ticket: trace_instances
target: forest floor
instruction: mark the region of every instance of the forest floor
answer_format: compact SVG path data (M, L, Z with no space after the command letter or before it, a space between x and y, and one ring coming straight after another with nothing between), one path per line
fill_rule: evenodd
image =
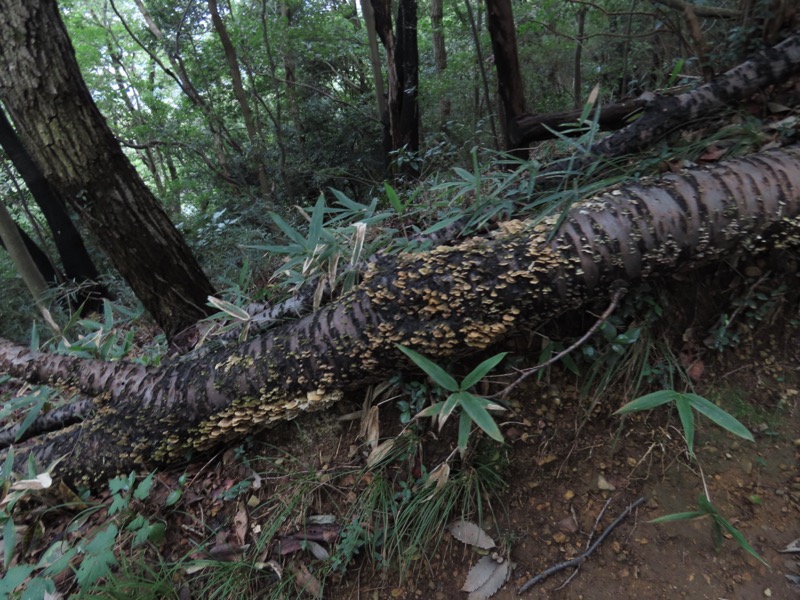
M716 273L698 286L696 282L678 283L667 310L669 324L660 332L691 372L695 392L709 398L743 422L754 433L755 443L734 436L704 418L696 419L695 460L689 460L677 411L665 408L629 415L624 421L610 413L635 397L622 380L598 397L594 408L580 388L586 379L556 368L542 381L525 385L512 396L513 414L504 418L508 461L503 476L508 485L493 501L480 526L501 544L512 565L508 582L494 597L503 600L512 598L594 600L683 598L720 600L800 597L800 591L785 576L800 573L799 555L779 552L800 536L800 329L797 308L786 304L763 311L759 322L745 318L734 328L740 332L738 343L724 351L701 350L691 341L701 333L703 323L725 302L755 288L752 279ZM331 598L392 598L446 600L468 598L460 589L481 554L445 533L438 548L418 561L405 582L383 581L367 569L343 578L340 585L324 595ZM716 551L709 518L654 524L649 521L668 514L698 510L698 498L704 491L704 480L710 500L722 516L742 533L766 564L759 561L727 534ZM631 503L641 497L645 503L620 524L585 562L570 583L565 583L574 569L563 570L519 595L516 590L538 573L584 552L592 540ZM442 436L443 449L427 448L425 457L430 469L452 448L453 440ZM336 429L336 448L352 444L358 428ZM762 290L786 289L773 281ZM333 439L327 444L318 439L315 448L333 447ZM728 289L721 300L717 285Z
M642 363L627 363L603 393L581 389L591 382L587 371L578 377L559 365L515 390L500 424L507 444L495 448L495 465L506 485L491 495L483 493L484 508L480 526L499 543L498 553L510 562L509 580L494 598L615 600L619 598L712 599L798 598L800 591L785 576L800 573L799 555L779 552L800 536L800 316L796 301L797 273L766 280L760 276L761 265L740 266L750 276L712 271L686 282L673 281L660 328L638 347L649 351L666 346L691 375L693 389L742 421L755 435L755 443L734 436L702 417L696 419L695 459L690 461L677 411L664 407L619 418L611 413L636 396L631 383L641 377ZM132 512L62 510L70 497L63 487L41 507L32 502L36 533L25 552L33 565L54 540L90 540L115 519L121 532L131 527L135 513L166 524L166 539L156 546L133 546L121 533L116 542L117 565L113 577L128 577L146 562L161 570L159 587L139 582L133 587L89 596L112 598L287 598L315 596L297 589L298 581L313 589L323 564L296 532L315 528L318 545L334 555L348 542L348 513L374 476L364 469L367 453L356 415L364 398L359 394L326 413L309 415L260 435L205 462L194 461L185 471L160 472L146 500L131 500ZM363 546L343 573L329 576L319 597L350 600L363 599L452 600L469 598L461 588L481 553L451 537L440 523L434 534L439 544L414 553L403 578L395 567L376 569ZM418 450L395 468L389 495L408 492L423 465L429 473L451 455L455 445L455 425L449 424L440 434L424 433ZM697 510L704 483L714 508L745 537L766 564L749 553L727 533L716 551L709 518L654 524L651 519L674 513ZM516 590L535 575L582 552L631 503L642 497L644 502L616 527L567 584L572 569L562 570L520 595ZM720 353L698 345L718 316L726 311L737 320L728 330L730 346ZM402 428L395 401L380 403L380 439L390 438ZM539 349L525 351L536 335L510 344L521 365L538 363ZM61 592L75 592L75 577L68 571L55 578ZM311 515L331 515L335 522L309 526ZM276 593L272 566L283 573L284 590ZM230 571L214 570L211 564L231 564ZM112 499L108 491L98 499L108 507ZM567 329L586 330L587 324L574 322ZM273 528L276 536L266 543L264 533Z

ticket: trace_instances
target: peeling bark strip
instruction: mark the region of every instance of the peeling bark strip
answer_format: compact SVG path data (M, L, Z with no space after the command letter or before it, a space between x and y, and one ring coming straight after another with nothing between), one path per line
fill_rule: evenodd
M208 450L304 412L327 408L345 393L396 370L402 359L394 344L400 342L437 358L487 347L518 329L534 326L603 293L621 279L629 281L707 262L732 251L752 250L763 244L762 236L771 231L796 232L800 210L800 146L723 163L709 170L696 170L609 192L576 204L553 237L548 241L556 217L537 224L511 220L488 236L475 237L422 254L385 255L372 264L361 285L345 297L314 314L264 334L239 346L160 368L124 363L109 363L36 353L7 342L0 342L0 369L28 381L68 383L97 396L95 415L81 423L17 447L19 458L32 451L43 466L63 455L71 455L59 464L57 473L75 481L99 482L117 472L183 461L189 451Z

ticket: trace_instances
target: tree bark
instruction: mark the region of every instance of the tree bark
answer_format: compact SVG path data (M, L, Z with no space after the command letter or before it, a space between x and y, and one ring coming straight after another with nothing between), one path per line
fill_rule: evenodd
M416 0L400 0L397 21L397 33L393 32L391 15L392 5L391 0L371 0L377 34L386 50L387 78L387 88L388 136L384 136L390 141L389 152L405 147L408 151L417 151L419 147L418 72L419 61L417 39L417 23Z
M443 19L443 0L430 0L430 8L431 30L434 64L437 75L442 75L447 68L447 55L445 41ZM450 117L451 109L451 99L443 94L439 101L439 113L440 128L444 129L447 121Z
M60 191L75 208L121 274L162 329L172 338L208 314L206 299L214 290L181 236L169 220L163 209L132 167L93 101L80 74L71 44L54 0L0 0L0 95L26 148L36 161L52 186Z
M487 26L490 34L498 81L498 90L504 114L502 119L506 150L523 159L527 158L527 152L519 150L516 144L514 129L514 120L525 112L524 88L519 66L514 18L510 0L486 0L487 12Z
M758 90L783 81L800 70L800 32L795 32L779 44L758 54L712 81L693 90L674 96L657 96L648 101L643 115L626 127L595 144L584 158L555 162L539 174L554 172L559 183L564 169L568 163L573 172L579 172L600 157L611 158L634 153L652 144L672 131L681 129L683 125L737 101L748 98Z
M61 260L65 276L76 283L80 284L80 289L75 298L77 308L91 312L102 307L102 298L110 298L110 293L103 285L97 282L99 275L80 234L67 211L65 201L49 184L39 168L25 149L4 112L0 109L0 143L17 171L24 181L46 220ZM55 269L51 266L46 270L42 261L42 252L34 243L35 251L29 246L29 251L46 279L56 284L60 282L58 276L50 278L50 273L56 275Z
M131 363L111 363L30 352L27 348L0 341L0 369L33 382L57 381L98 397L91 417L87 403L61 410L64 417L86 416L82 422L15 448L20 465L32 451L43 466L66 454L55 471L72 481L103 483L104 478L121 472L184 461L188 452L206 451L307 411L325 409L349 391L396 371L403 362L397 343L439 358L480 350L616 289L620 284L709 263L732 252L771 248L770 234L797 241L796 219L800 213L800 147L795 146L663 178L650 186L634 185L578 202L562 221L559 214L538 222L513 221L500 224L494 232L420 254L387 254L373 261L361 285L336 302L311 315L265 333L240 345L157 368Z

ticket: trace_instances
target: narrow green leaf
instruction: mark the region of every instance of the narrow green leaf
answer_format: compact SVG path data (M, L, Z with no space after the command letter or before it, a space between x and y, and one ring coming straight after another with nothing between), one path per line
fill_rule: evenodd
M694 394L685 394L693 408L714 422L721 427L734 434L750 441L754 441L753 436L745 426L733 416L704 397Z
M16 527L13 519L9 517L3 527L3 543L4 549L3 564L4 570L7 570L10 563L14 556Z
M475 385L503 360L508 353L507 352L503 352L492 357L482 362L473 369L463 380L460 387L461 390L467 390Z
M270 212L270 216L275 223L287 237L304 248L306 245L306 240L300 233L288 224L278 213Z
M450 392L455 392L460 389L454 378L438 365L429 359L413 350L397 344L398 349L407 356L421 369L439 386Z
M739 545L754 557L768 567L770 566L749 543L742 533L723 517L717 514L713 518L722 528L729 532Z
M326 208L324 194L321 193L318 198L312 212L308 235L309 245L312 250L316 245L321 236L323 229L324 219Z
M459 421L458 440L458 448L462 453L466 450L471 432L473 421L467 413L462 411Z
M182 496L183 491L180 489L176 489L171 492L168 496L165 502L165 506L167 507L171 506L175 504L179 501Z
M718 514L717 509L703 493L698 496L698 504L701 509L707 514L713 515Z
M14 460L15 456L15 450L14 446L10 446L7 452L6 459L3 464L2 471L0 471L0 484L9 480L13 471Z
M15 440L18 441L21 437L34 422L41 412L48 398L46 394L41 396L33 406L29 410L25 418L22 422L17 432Z
M574 375L578 376L580 375L580 371L577 365L571 356L568 354L563 356L560 360L568 370L574 374ZM544 370L540 371L544 373Z
M461 402L460 393L454 393L449 395L445 402L439 415L439 429L441 429L453 411Z
M492 416L481 403L479 398L470 394L465 394L461 401L461 406L469 415L478 427L479 427L492 438L499 442L503 442L504 438Z
M24 582L33 570L32 566L25 564L11 567L0 579L0 597L7 598L14 590L16 588Z
M388 182L384 182L384 188L388 199L391 205L394 209L396 213L400 216L404 213L405 207L398 195L392 186Z
M705 516L707 516L707 513L702 511L689 511L687 512L682 512L669 514L650 520L650 523L661 523L672 522L682 520L689 520Z
M54 580L36 576L29 581L28 581L23 592L20 600L40 600L43 598L51 598L55 597L56 590Z
M444 406L445 402L439 402L424 409L417 414L414 418L433 417L438 416L441 412Z
M690 403L684 394L676 394L675 400L685 437L690 458L694 458L693 446L695 434L694 417Z
M623 414L638 411L649 410L675 400L676 392L669 390L661 390L638 398L626 404L613 414Z
M721 550L723 541L724 539L721 525L720 524L716 517L718 515L712 515L712 539L714 548L717 553Z

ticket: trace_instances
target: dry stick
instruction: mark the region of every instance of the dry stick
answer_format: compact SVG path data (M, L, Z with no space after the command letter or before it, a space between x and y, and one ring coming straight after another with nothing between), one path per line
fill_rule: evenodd
M633 510L645 502L645 498L641 497L631 504L618 516L616 520L609 525L592 545L582 554L568 561L562 562L547 569L529 580L517 590L518 594L524 593L534 585L542 581L551 575L564 569L581 564L596 550L614 529L626 518L630 515Z
M615 291L608 307L589 330L577 341L545 362L530 368L522 370L520 375L517 379L502 390L488 397L491 398L504 398L516 387L523 381L535 373L553 364L585 343L610 316L616 308L621 297L628 290L621 284Z
M600 523L605 515L607 510L614 499L612 495L606 502L596 518L593 526L587 541L587 546L591 546L596 532ZM577 565L575 569L565 581L557 588L553 591L558 591L563 588L566 587L579 572L582 563ZM575 520L577 524L577 519L575 519Z

